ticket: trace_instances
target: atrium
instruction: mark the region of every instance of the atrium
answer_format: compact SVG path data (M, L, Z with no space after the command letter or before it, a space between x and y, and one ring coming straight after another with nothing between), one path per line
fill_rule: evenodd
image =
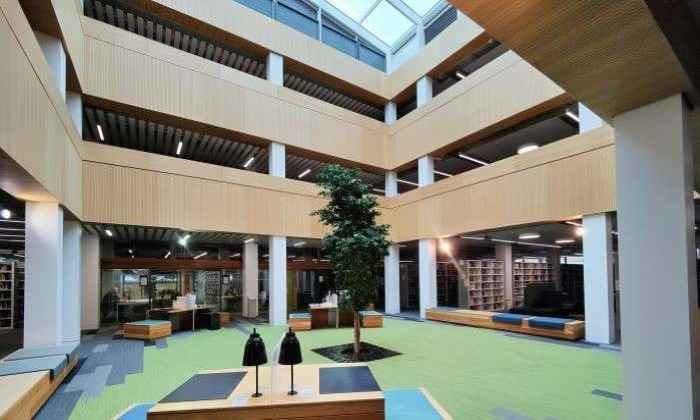
M700 419L700 332L698 215L700 172L700 7L696 1L327 0L0 0L0 97L0 419L154 420L169 419L651 419Z

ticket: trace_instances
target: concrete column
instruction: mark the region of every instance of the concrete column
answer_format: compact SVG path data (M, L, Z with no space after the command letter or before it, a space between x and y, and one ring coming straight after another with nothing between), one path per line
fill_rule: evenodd
M399 313L401 305L400 289L400 253L398 244L392 244L388 250L389 254L384 257L385 300L385 312L388 314ZM393 197L398 195L398 191L397 176L396 172L390 171L385 174L385 197Z
M66 99L67 62L65 52L63 48L62 41L59 39L41 32L35 32L35 35L52 72L56 86L63 99Z
M282 56L273 52L269 52L267 57L266 66L266 79L272 83L276 85L283 86L284 80L284 61Z
M603 120L589 109L582 103L579 102L578 106L579 124L579 132L582 133L601 127L603 124Z
M596 214L583 216L584 233L583 242L584 266L584 297L586 328L586 340L590 342L607 344L615 342L615 325L613 275L612 223L610 214Z
M426 186L434 183L434 161L432 156L424 156L418 159L418 183L420 187Z
M66 103L70 114L79 135L82 137L83 119L82 97L79 93L68 91L66 95Z
M25 297L24 348L61 345L63 337L63 211L57 203L45 203L27 202L25 216L25 233L26 237L25 248L26 257L25 268Z
M547 252L547 260L551 267L552 276L552 280L557 290L561 290L562 286L561 281L561 248L549 248Z
M388 102L385 106L385 123L390 124L394 124L397 120L397 106L395 102Z
M629 419L696 418L700 416L698 389L700 382L700 338L694 225L693 178L693 149L687 125L687 110L681 95L676 95L616 116L614 121L616 148L617 212L618 216L622 344L623 350L624 417Z
M270 236L269 241L269 285L270 289L269 306L269 320L272 325L287 325L287 263L286 240L286 236Z
M242 311L244 317L254 318L258 316L259 298L258 282L259 276L259 245L255 242L244 243L243 250L243 277L242 281L243 297ZM250 301L252 304L248 305Z
M500 243L495 245L495 256L497 260L503 261L504 265L504 289L505 297L504 295L506 309L510 309L513 308L514 299L513 294L513 260L512 245L507 243Z
M419 297L420 317L425 319L425 311L429 308L433 308L437 306L437 282L436 241L433 239L420 239L419 244Z
M416 84L416 101L417 107L421 107L431 100L433 96L433 83L432 79L428 76L424 76L418 80Z
M100 243L99 236L88 232L83 232L81 238L81 251L82 275L81 300L82 304L81 319L81 330L86 331L93 331L99 329L100 314L99 310L100 298Z
M63 335L62 343L66 344L76 344L80 342L81 320L81 286L82 282L81 243L82 228L78 222L70 221L64 221L63 228ZM33 310L30 306L28 309Z
M286 177L286 156L285 145L280 143L271 143L269 147L268 168L268 173L273 176L280 177Z

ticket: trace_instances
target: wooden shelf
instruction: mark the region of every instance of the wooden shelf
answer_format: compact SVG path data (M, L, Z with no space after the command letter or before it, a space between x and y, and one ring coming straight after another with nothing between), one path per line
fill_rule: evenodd
M540 262L513 262L513 301L514 307L518 307L524 305L524 291L527 285L537 283L546 283L552 281L552 268L551 264Z
M482 260L466 260L460 261L460 264L466 274L466 278L463 280L466 293L466 305L461 305L473 310L487 310L489 311L505 309L505 302L504 295L505 291L504 266L504 262L499 260L487 259Z

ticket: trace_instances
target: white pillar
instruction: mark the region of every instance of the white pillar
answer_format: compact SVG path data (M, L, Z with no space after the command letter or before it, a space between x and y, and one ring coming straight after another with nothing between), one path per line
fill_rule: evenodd
M61 40L41 32L35 32L35 35L52 72L56 86L63 99L66 100L66 86L67 74L66 55Z
M419 297L420 317L425 318L426 309L437 307L437 282L436 241L433 239L420 239L419 242Z
M259 282L259 260L258 256L259 252L259 248L257 242L248 242L243 244L243 269L242 290L243 294L242 311L244 317L254 318L258 316Z
M416 103L417 107L421 107L431 100L433 96L433 83L432 79L428 76L424 76L418 80L416 84Z
M418 183L420 187L423 187L434 183L434 161L432 156L424 156L418 159Z
M388 314L400 313L400 267L399 248L398 244L391 244L388 250L388 255L384 257L385 302L385 312ZM398 191L397 176L396 172L390 171L385 173L385 197L393 197L398 195Z
M385 197L393 197L398 195L398 178L397 173L393 171L385 172Z
M83 118L82 99L81 95L79 93L68 91L66 95L66 103L70 114L79 135L82 137Z
M385 106L385 123L390 124L394 124L397 120L397 106L395 102L388 102Z
M598 115L594 113L583 104L579 102L578 106L579 126L579 132L582 133L601 127L603 125L603 121Z
M82 228L78 222L70 221L64 221L63 228L63 335L62 343L66 344L77 344L80 342L81 320L81 286L82 282L81 243ZM32 310L31 306L27 309Z
M27 202L25 216L25 233L26 237L25 246L26 259L25 266L25 295L24 348L61 345L63 336L63 211L57 203L45 203Z
M700 337L694 230L693 175L693 151L687 125L687 111L681 94L615 116L617 203L620 272L621 322L623 352L624 416L630 419L659 419L663 418L692 419L700 416L698 385L700 381Z
M287 321L287 269L286 236L270 236L269 241L269 281L270 287L269 320L272 325L286 325Z
M613 266L612 229L611 215L607 214L596 214L583 216L584 233L583 242L584 268L584 297L586 329L586 341L596 343L609 344L616 341L615 330Z
M100 245L99 236L83 231L81 239L82 287L81 288L82 301L81 324L81 329L85 331L93 331L99 329L100 280Z
M280 143L271 143L269 147L268 168L270 175L278 177L286 177L286 158L285 145Z
M512 244L504 243L495 244L495 255L497 260L503 261L504 277L505 308L510 309L514 307L513 286L513 261Z
M267 57L266 66L266 79L272 83L279 86L283 86L284 80L284 61L282 56L273 52L269 52Z

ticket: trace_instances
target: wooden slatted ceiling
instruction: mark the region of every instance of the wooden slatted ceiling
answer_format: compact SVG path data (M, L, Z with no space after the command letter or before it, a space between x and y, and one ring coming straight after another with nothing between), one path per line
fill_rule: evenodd
M186 232L176 229L168 228L133 226L95 224L84 224L85 229L94 234L96 234L105 239L111 239L117 242L153 241L160 242L174 242L186 234L190 235L188 242L196 244L241 244L252 235L238 233L206 231L198 231ZM113 236L106 235L106 230L110 230Z
M550 0L449 0L459 9L479 24L487 32L511 49L603 118L610 121L615 115L681 92L694 94L694 88L669 44L643 0L620 0L572 1Z
M234 49L206 39L171 22L166 21L154 15L130 6L125 1L111 0L85 0L85 15L90 17L131 32L184 51L252 75L262 78L266 77L264 59L252 57ZM325 86L315 81L294 74L286 73L284 77L284 86L332 104L381 121L384 119L384 110L380 107L352 97Z
M261 173L268 173L268 152L267 148L234 139L220 137L144 120L127 115L90 106L84 106L84 125L83 132L86 140L163 155L241 169L252 156L253 160L246 169ZM286 173L288 178L297 179L307 169L312 170L300 180L311 182L315 182L318 174L328 163L288 153L286 159ZM383 185L384 179L381 175L365 172L361 172L363 180L374 187ZM102 128L104 140L100 140L98 125ZM179 142L183 144L180 155L176 155Z

